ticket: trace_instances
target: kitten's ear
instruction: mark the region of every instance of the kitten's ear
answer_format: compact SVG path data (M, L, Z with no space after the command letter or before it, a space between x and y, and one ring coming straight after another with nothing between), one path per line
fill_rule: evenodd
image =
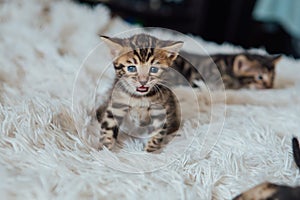
M100 37L105 43L109 48L111 53L113 57L119 56L121 52L124 48L122 45L122 39L116 38L111 38L106 36L100 35Z
M274 66L276 66L277 63L282 59L282 55L280 54L276 55L275 55L271 57L271 61Z
M239 55L235 57L233 64L233 70L235 74L239 75L244 73L250 70L251 68L251 61L248 60L246 56L242 55Z
M163 50L167 51L167 55L171 60L175 60L180 50L183 45L184 42L180 41L175 41L177 42L169 42L162 47Z

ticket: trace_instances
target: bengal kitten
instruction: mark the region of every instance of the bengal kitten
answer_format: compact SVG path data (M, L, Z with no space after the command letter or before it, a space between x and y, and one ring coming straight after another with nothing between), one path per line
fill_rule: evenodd
M181 73L191 86L196 87L195 80L202 80L207 83L209 82L213 84L217 81L217 77L221 77L226 89L239 89L243 88L256 89L260 89L273 88L275 73L275 67L282 55L259 55L246 52L235 54L217 54L208 56L204 55L193 54L181 51L171 67ZM177 80L176 84L182 84L185 80L179 77L174 78L176 74L172 73L171 81Z
M300 198L300 186L296 187L291 187L282 185L278 185L271 183L267 182L259 185L239 195L232 200L299 200ZM300 169L300 152L299 143L297 139L293 137L292 143L294 160L299 169Z
M161 77L173 63L177 56L179 51L183 44L181 41L171 41L161 40L155 37L145 34L138 34L131 37L123 39L119 38L111 38L104 36L101 37L109 48L114 59L113 64L116 76L112 88L109 92L109 100L97 110L97 118L101 125L100 144L102 148L104 146L109 149L113 148L118 136L120 126L125 118L131 112L139 112L135 120L138 120L141 127L149 126L151 131L151 136L145 147L145 151L152 152L160 149L170 136L174 136L180 125L180 113L178 101L172 91L164 85L164 81Z

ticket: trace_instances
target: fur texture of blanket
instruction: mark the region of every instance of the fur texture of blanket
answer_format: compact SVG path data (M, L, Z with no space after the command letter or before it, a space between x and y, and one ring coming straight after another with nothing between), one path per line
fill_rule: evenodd
M265 181L293 186L300 185L300 176L292 157L291 136L300 136L300 61L285 57L280 62L276 70L275 88L270 90L261 90L217 91L209 93L188 88L176 88L179 98L182 103L183 118L179 136L159 154L150 154L142 152L142 142L133 139L125 140L120 148L113 152L106 150L98 151L99 124L96 119L95 110L105 98L105 93L113 79L113 68L109 66L111 61L108 50L99 39L98 34L111 36L138 28L128 24L117 18L111 19L109 10L102 6L91 8L68 1L39 1L35 0L11 1L0 1L0 185L0 199L157 199L230 199L245 190ZM154 29L152 34L159 34L167 39L190 38L184 47L186 51L215 53L226 52L237 52L243 49L227 44L219 45L207 42L198 37L171 34L167 30ZM252 51L264 54L263 50L253 49Z

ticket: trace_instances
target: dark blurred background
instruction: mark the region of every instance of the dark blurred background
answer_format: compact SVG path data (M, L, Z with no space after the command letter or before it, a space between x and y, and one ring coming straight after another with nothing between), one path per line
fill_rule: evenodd
M121 16L127 22L144 26L169 28L184 33L190 33L199 36L208 41L213 41L219 43L227 42L247 48L256 47L263 47L271 54L283 53L296 58L300 58L299 40L290 34L278 20L272 19L265 21L258 21L254 19L253 14L256 4L258 0L105 0L101 1L87 0L76 0L77 2L87 4L93 6L99 3L107 5L111 10L113 15Z

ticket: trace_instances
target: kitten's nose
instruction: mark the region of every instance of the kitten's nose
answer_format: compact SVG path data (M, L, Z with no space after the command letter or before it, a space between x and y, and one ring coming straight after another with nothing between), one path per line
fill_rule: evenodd
M146 85L148 81L147 80L145 81L139 81L141 85Z
M273 87L273 86L270 82L269 84L265 84L266 89L274 88Z
M139 81L141 85L146 85L148 81L148 77L144 76L140 76L138 79L138 81Z

